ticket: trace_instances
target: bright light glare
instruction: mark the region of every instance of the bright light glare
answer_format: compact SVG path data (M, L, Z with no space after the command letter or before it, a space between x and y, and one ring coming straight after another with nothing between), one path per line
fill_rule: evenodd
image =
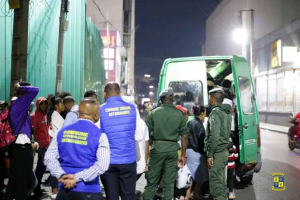
M152 89L155 87L152 85L150 85L149 88Z
M234 31L232 36L235 42L241 44L247 44L248 38L248 34L246 30L244 29L238 29L234 30Z
M154 95L154 92L150 91L149 94L150 95Z
M152 76L148 74L145 74L144 77L149 78Z

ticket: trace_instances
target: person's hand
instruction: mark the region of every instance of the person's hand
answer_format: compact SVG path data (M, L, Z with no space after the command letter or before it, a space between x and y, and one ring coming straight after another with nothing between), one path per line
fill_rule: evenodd
M36 151L38 147L38 145L34 143L33 145L32 143L32 147L33 151Z
M20 87L19 83L17 83L14 85L14 89L17 93L20 89Z
M149 170L149 166L150 165L146 164L145 170L146 174Z
M186 160L184 156L179 156L178 159L178 167L180 168L184 167L185 163L186 165Z
M207 163L209 168L212 168L213 166L213 158L207 158Z
M68 174L70 175L65 175L61 177L63 178L59 179L59 183L60 181L63 185L65 189L71 189L76 187L77 183L76 178L74 174Z

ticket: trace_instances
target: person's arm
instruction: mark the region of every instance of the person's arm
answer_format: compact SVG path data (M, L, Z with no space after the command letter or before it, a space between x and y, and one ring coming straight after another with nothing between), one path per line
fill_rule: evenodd
M207 156L208 158L212 158L215 151L217 147L217 143L220 137L221 119L220 119L218 114L214 113L213 112L210 116L209 120L210 130L209 135L207 135Z
M150 111L146 117L145 122L148 128L148 135L152 133L153 133L153 124L152 115Z
M38 126L37 128L38 124L35 119L35 114L32 114L30 117L31 126L32 126L34 133L36 133L36 132L38 128Z
M64 122L63 127L64 127L73 123L78 119L76 114L73 112L69 112L66 116L66 118Z
M18 112L23 112L27 111L28 107L32 104L31 103L37 95L39 93L39 89L38 87L28 86L19 86L15 87L18 88L17 90L24 93L23 95L14 101L15 108L13 108L20 111Z
M181 136L181 156L184 157L185 157L186 153L187 146L188 142L188 136L189 132L187 128L186 119L184 115L182 115L180 124L179 128L179 132Z
M31 103L37 95L39 91L39 88L30 86L19 86L19 84L18 83L15 87L15 90L18 92L23 92L24 94L13 102L13 106L10 109L10 117L12 121L15 131L19 130L20 127L25 116L28 113L27 110Z
M295 123L296 120L300 118L300 113L298 113L295 117L290 120L290 123Z
M135 140L138 142L142 141L144 137L143 132L143 124L139 122L140 119L140 115L137 108L136 109L136 125L135 136Z
M146 173L148 170L148 166L149 150L150 150L149 143L149 134L148 129L145 123L145 133L146 131L145 140L145 157L146 171L145 169Z
M62 169L59 160L58 162L59 157L57 141L57 138L55 137L53 137L49 147L46 152L44 160L44 164L46 165L50 172L52 176L57 177L55 178L60 179L62 175L66 174L66 172Z
M88 169L86 169L75 174L76 180L78 182L82 181L85 182L89 182L93 180L98 177L106 171L108 170L110 162L110 149L108 139L105 133L102 133L99 140L99 144L97 152L97 160L94 164L93 166L92 166Z
M206 131L204 126L202 125L204 124L199 124L200 127L199 132L200 136L199 134L198 142L200 151L200 153L205 154L204 148L205 132Z

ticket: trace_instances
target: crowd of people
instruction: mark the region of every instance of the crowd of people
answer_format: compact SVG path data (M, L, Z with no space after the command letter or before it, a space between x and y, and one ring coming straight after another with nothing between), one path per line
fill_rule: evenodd
M233 190L234 161L237 157L236 150L230 139L231 131L235 130L234 119L234 107L232 98L228 98L223 88L217 88L210 90L210 112L206 128L204 124L207 114L207 108L201 105L196 105L191 108L195 118L188 121L188 110L181 106L174 106L174 92L171 87L164 90L159 95L161 103L149 112L144 123L141 118L135 103L121 95L120 86L116 83L108 83L104 89L105 103L100 105L95 91L87 91L78 105L70 92L62 92L57 95L50 94L46 97L39 97L36 101L36 110L32 113L32 102L39 93L39 88L32 86L27 82L19 82L15 87L16 95L9 104L0 101L0 114L5 110L9 112L10 125L16 139L7 149L9 161L9 166L5 160L7 153L0 151L0 188L6 188L5 199L26 199L33 193L38 196L45 192L41 186L43 176L48 168L50 175L46 181L50 183L52 189L50 195L52 199L102 199L100 180L104 187L106 199L111 200L116 200L120 197L124 200L135 200L136 183L144 172L147 182L143 196L144 200L152 200L160 187L163 192L164 199L171 200L174 195L174 186L178 173L178 169L187 165L191 173L193 180L192 186L188 189L184 199L201 199L201 192L206 194L210 193L215 200L227 199L226 174L229 188L229 198L235 198ZM34 152L38 155L37 166L33 171ZM3 180L8 175L9 180L7 187ZM9 167L9 174L5 171Z

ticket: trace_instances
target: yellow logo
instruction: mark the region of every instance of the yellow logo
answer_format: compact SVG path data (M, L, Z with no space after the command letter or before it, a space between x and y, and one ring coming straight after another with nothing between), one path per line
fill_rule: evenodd
M275 191L282 191L286 190L286 186L284 184L284 178L285 174L281 172L277 172L272 174L273 178L274 183L273 181L273 183L272 190Z

